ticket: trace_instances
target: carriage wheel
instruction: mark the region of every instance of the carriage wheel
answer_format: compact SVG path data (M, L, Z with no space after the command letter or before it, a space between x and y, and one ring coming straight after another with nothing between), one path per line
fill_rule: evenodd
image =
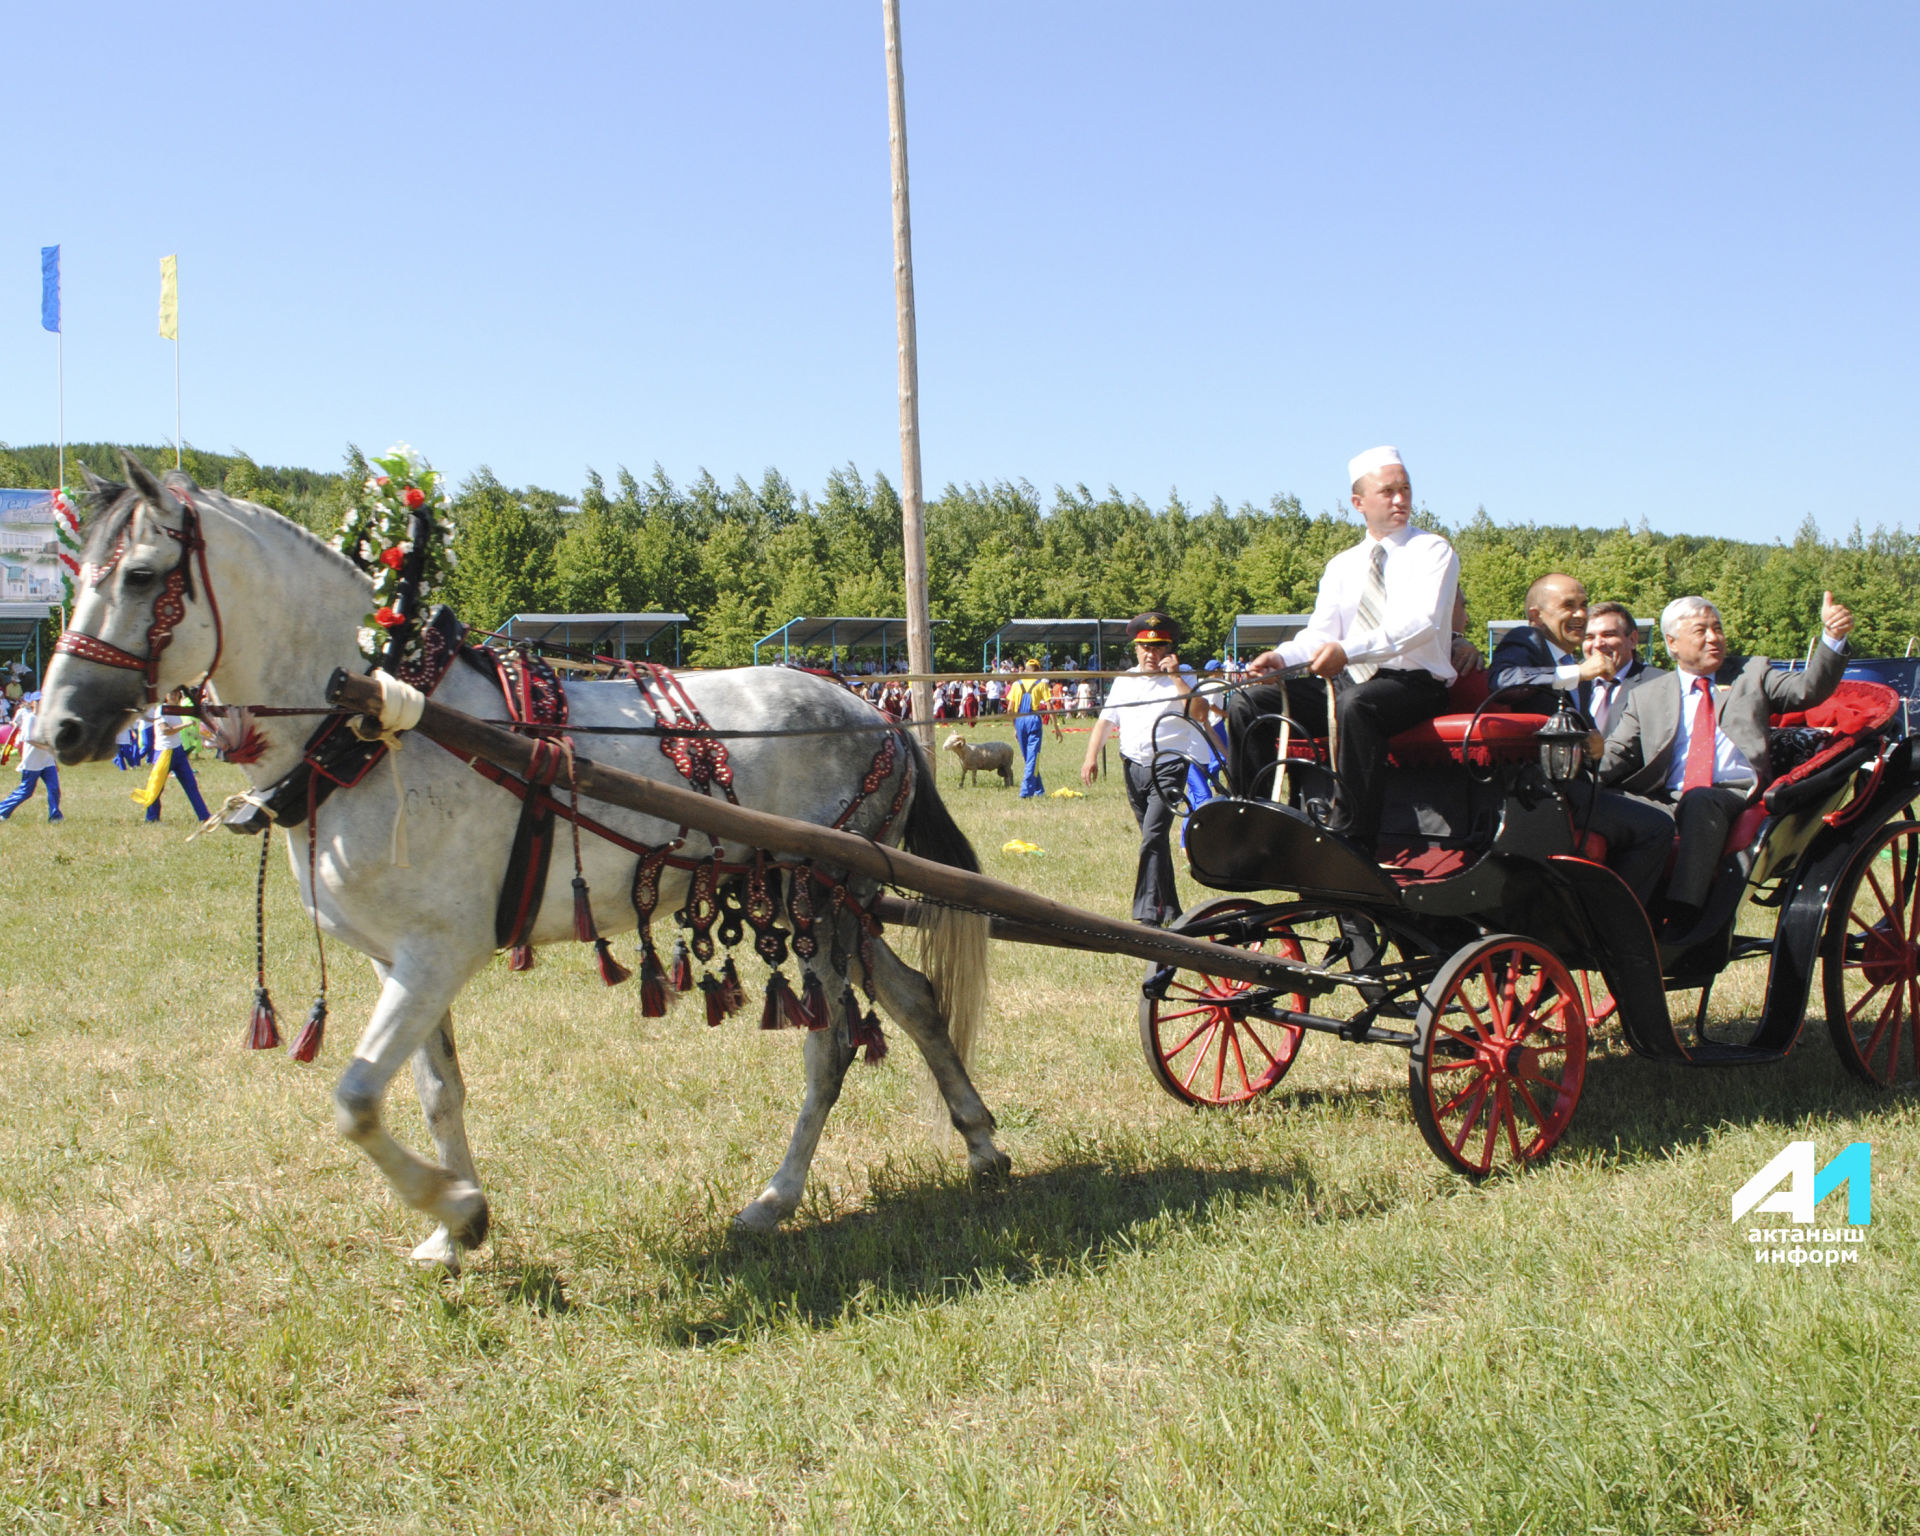
M1160 998L1142 996L1140 1020L1141 1042L1150 1068L1164 1090L1186 1103L1211 1107L1250 1101L1273 1089L1293 1063L1305 1032L1301 1027L1236 1015L1231 1002L1251 984L1183 969L1176 970ZM1205 939L1223 931L1229 920L1260 909L1267 903L1228 897L1187 914L1176 931ZM1303 961L1304 951L1287 918L1276 915L1250 943L1235 939L1235 946ZM1304 1012L1307 1000L1301 993L1284 998L1285 1006Z
M1823 983L1828 1027L1844 1065L1857 1076L1884 1087L1910 1082L1920 1073L1920 891L1920 823L1900 820L1885 827L1861 849L1830 913L1823 947Z
M1587 1052L1586 1014L1579 991L1566 968L1547 947L1515 935L1497 935L1476 940L1456 953L1429 985L1420 1008L1408 1074L1415 1117L1429 1146L1443 1161L1474 1178L1541 1158L1558 1141L1570 1122L1581 1091Z

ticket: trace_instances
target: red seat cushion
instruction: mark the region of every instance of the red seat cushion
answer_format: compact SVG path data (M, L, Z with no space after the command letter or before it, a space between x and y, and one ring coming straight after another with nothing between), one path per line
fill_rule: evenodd
M1395 735L1389 742L1389 764L1400 767L1426 767L1470 760L1476 767L1527 761L1535 754L1535 734L1549 722L1547 716L1532 714L1504 714L1488 712L1475 719L1472 713L1445 714ZM1470 728L1472 740L1467 742Z
M1723 856L1730 856L1745 850L1752 845L1769 814L1765 804L1756 804L1747 808L1731 823L1723 850Z
M1841 737L1880 729L1891 721L1900 708L1900 694L1889 685L1863 680L1843 680L1827 699L1805 711L1792 711L1774 715L1771 723L1778 728L1805 726L1828 730Z

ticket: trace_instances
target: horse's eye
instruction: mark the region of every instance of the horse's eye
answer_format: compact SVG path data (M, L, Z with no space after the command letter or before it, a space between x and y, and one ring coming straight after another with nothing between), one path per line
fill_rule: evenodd
M142 567L132 567L127 570L123 577L124 586L135 591L144 590L154 582L156 573L150 568Z

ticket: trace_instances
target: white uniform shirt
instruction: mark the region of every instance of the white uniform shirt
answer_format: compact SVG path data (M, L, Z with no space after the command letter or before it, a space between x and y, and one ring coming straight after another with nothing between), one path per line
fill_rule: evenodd
M184 717L165 712L162 706L156 705L152 716L156 733L154 748L156 753L176 749L181 746L181 734L185 724Z
M35 741L32 736L37 729L37 711L34 706L26 705L19 710L14 722L18 733L14 739L21 752L19 765L23 773L44 770L56 766L56 759L52 752Z
M1321 644L1338 640L1351 662L1373 662L1385 670L1419 670L1450 686L1457 675L1450 658L1452 613L1459 572L1458 556L1445 538L1410 525L1381 541L1368 535L1327 562L1308 627L1276 649L1287 667L1305 667ZM1375 629L1356 631L1353 624L1365 587L1373 549L1381 544L1387 551L1383 574L1386 597L1385 618Z
M1171 676L1134 670L1114 680L1099 718L1117 728L1121 756L1140 765L1151 765L1156 752L1174 752L1203 765L1213 759L1204 737L1193 721L1179 716L1187 696ZM1194 679L1191 669L1183 666L1180 671L1190 688ZM1177 718L1155 730L1156 723L1169 714Z

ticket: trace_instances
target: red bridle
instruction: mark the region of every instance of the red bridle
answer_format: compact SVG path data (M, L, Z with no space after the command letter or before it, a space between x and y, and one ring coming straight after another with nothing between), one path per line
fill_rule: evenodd
M153 704L160 700L157 682L160 660L185 612L185 599L191 595L191 564L197 557L203 590L215 625L215 652L201 680L189 690L197 694L219 664L224 640L222 620L208 574L205 543L197 510L187 497L174 490L184 512L180 531L161 525L163 531L181 543L180 559L168 574L154 605L153 619L147 631L147 655L138 656L101 639L69 628L60 635L53 648L55 655L63 654L117 669L143 673L146 683L146 703ZM124 532L108 560L102 567L85 567L84 578L88 586L99 584L116 569L126 549Z

